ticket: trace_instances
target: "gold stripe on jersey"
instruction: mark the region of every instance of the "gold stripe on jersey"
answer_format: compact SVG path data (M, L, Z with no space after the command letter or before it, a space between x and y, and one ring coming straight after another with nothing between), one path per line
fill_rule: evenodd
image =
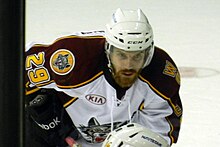
M39 88L34 88L36 89L28 90L30 91L25 90L25 95L28 95L38 91L39 90L41 89Z
M68 107L70 105L78 99L78 97L73 97L72 99L67 102L63 105L64 108Z
M57 86L57 87L65 89L74 88L75 88L85 85L90 82L96 79L103 74L103 71L100 72L90 79L84 82L80 83L76 85L66 86L56 84ZM54 80L52 80L50 81L42 84L38 84L35 86L39 87L43 86L48 85L54 82Z
M25 88L26 88L30 87L28 85L31 83L29 81L25 84Z
M171 140L171 144L174 143L174 139L172 135L172 134L174 130L174 128L172 124L168 118L166 118L166 119L169 124L171 128L169 134L169 136Z
M173 104L171 99L160 92L152 85L151 84L150 82L145 79L141 76L139 76L141 80L142 80L147 83L148 83L149 86L159 95L163 98L169 101L170 105L172 106L173 110L176 115L177 117L178 115L178 117L182 115L182 109L177 105L175 105Z
M178 116L180 116L182 114L182 110L180 114L180 111L178 115L176 113L176 107L179 105L175 106L172 102L171 99L160 92L152 85L151 84L148 80L145 79L141 76L138 77L145 82L158 94L163 98L169 101L170 104L173 109L174 113ZM174 127L168 118L166 118L167 122L169 123L170 127L169 137L171 138L171 142L174 143L174 139L172 135L173 131L174 131Z
M151 84L148 80L145 79L141 76L139 76L141 80L142 80L148 84L155 92L163 98L169 101L174 111L175 109L176 106L172 103L171 99L160 92L152 85Z
M100 72L90 79L86 81L76 85L66 86L56 84L57 86L57 87L65 89L74 88L75 88L85 85L90 82L94 80L99 77L99 76L103 74L103 71ZM54 82L54 80L51 80L51 81L41 84L40 84L35 85L39 87L43 86L48 85Z
M54 83L54 80L53 80L40 84L36 84L37 87L39 87L51 84L52 83Z
M76 85L67 86L57 85L59 88L63 88L66 89L71 88L75 88L80 87L89 83L92 81L93 81L103 74L103 71L100 72L90 79L81 83L80 83Z
M142 110L144 109L144 99L139 106L140 107L137 109Z

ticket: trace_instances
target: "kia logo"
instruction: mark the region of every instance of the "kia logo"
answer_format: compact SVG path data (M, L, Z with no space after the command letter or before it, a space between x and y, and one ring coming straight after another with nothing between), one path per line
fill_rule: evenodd
M97 95L93 94L90 94L85 96L88 101L94 104L101 105L102 105L106 102L106 98L105 98L102 96Z

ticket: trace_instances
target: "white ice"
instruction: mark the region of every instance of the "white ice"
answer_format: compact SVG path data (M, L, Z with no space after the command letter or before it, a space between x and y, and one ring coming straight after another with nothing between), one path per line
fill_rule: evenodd
M181 95L184 110L181 130L178 142L173 147L220 147L220 97L220 20L220 0L116 0L55 0L26 0L26 44L32 41L41 42L52 42L58 37L80 31L87 31L91 30L104 29L104 25L108 22L114 10L118 8L131 9L141 8L146 14L154 30L155 44L164 49L172 56L181 71L182 79L180 95Z

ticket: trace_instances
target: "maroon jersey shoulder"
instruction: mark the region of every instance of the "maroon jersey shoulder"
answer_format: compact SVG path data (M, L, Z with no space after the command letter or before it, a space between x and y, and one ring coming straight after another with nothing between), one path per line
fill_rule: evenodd
M161 95L165 96L166 97L172 97L178 92L180 85L180 76L177 67L172 59L164 50L157 47L155 47L154 55L150 64L142 70L141 74L140 79L148 83L151 87L155 91Z
M26 80L34 85L42 85L47 84L51 82L55 82L59 86L62 88L69 88L78 86L85 82L95 78L101 73L101 66L104 54L105 38L97 36L90 37L68 36L69 37L58 38L53 44L49 45L45 45L37 44L30 48L26 53Z

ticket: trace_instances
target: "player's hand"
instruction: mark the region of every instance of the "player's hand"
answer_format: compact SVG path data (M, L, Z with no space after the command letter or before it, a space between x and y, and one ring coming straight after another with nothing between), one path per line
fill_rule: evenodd
M65 138L66 143L70 146L68 147L80 147L82 146L78 144L72 137L69 136Z

